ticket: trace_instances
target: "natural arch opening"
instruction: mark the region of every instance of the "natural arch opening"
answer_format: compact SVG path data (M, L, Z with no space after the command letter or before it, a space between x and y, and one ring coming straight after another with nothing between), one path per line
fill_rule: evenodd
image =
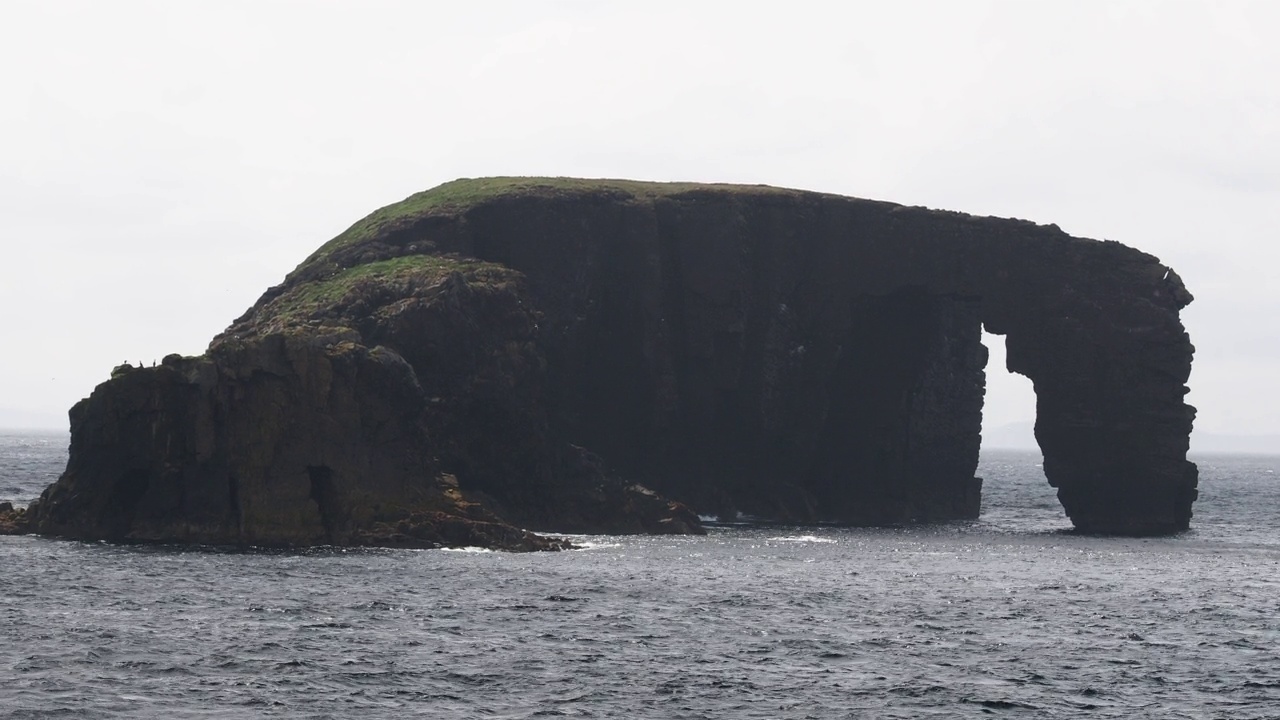
M987 521L1007 529L1041 530L1062 525L1066 519L1063 508L1044 473L1042 453L1035 437L1036 396L1033 382L1025 376L1007 369L1005 336L989 332L984 328L981 342L988 349L980 457L977 474L985 480L981 516Z
M1005 336L992 333L984 329L982 333L982 342L988 351L982 425L982 451L1001 450L1041 451L1034 435L1036 400L1034 385L1026 376L1007 370L1006 359Z

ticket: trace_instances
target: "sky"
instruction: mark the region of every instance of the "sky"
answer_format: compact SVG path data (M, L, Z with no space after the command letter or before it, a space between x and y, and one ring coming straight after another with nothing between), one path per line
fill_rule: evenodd
M1073 235L1116 240L1154 254L1178 271L1197 300L1182 315L1197 350L1190 385L1201 432L1280 434L1280 242L1280 3L1095 1L695 2L495 2L7 0L0 7L0 321L0 426L66 428L66 410L124 361L149 363L171 353L194 354L320 244L376 208L457 177L541 175L770 184L1055 224ZM991 426L1034 417L1030 381L1004 372L1000 338L994 338L985 423Z

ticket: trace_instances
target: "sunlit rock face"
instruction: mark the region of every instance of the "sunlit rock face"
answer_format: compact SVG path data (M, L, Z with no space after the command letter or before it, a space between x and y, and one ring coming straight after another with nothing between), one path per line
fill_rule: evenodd
M1077 528L1099 533L1160 534L1186 529L1196 493L1196 467L1185 459L1194 410L1183 402L1193 349L1177 314L1191 299L1176 274L1149 255L1116 243L1073 238L1053 227L775 188L546 179L491 179L454 182L381 209L317 251L216 339L205 356L121 374L73 412L72 458L67 472L28 515L39 532L122 539L390 544L421 530L426 512L498 526L569 532L697 532L695 514L800 522L891 524L977 517L981 500L977 466L986 357L981 328L1006 336L1008 369L1033 379L1045 473ZM535 540L511 534L502 543L533 547Z

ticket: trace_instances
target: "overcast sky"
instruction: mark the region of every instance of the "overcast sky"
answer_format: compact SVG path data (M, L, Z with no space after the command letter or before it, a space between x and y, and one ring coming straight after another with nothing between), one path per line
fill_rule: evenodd
M66 427L65 411L120 364L201 352L211 338L320 244L379 206L454 178L493 175L555 175L772 184L1057 224L1074 235L1117 240L1155 254L1179 272L1198 300L1182 314L1197 348L1189 401L1201 409L1196 427L1215 433L1280 433L1280 243L1280 2L742 2L428 2L4 0L0 7L0 310L5 339L0 382L0 425ZM988 424L1033 418L1030 382L1004 373L1001 351L989 371Z

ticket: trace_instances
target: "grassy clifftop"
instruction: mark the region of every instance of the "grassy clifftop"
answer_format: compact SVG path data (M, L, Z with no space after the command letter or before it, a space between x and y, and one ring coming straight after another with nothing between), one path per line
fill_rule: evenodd
M459 215L478 205L503 198L536 197L544 198L593 196L617 200L644 199L701 193L793 196L813 193L761 185L710 184L679 182L652 182L625 180L534 177L491 177L458 179L410 196L401 201L376 210L322 246L302 263L294 274L331 262L338 253L405 228L424 217Z
M462 273L469 282L491 283L508 281L519 274L496 265L449 253L415 240L414 228L437 219L446 223L483 204L516 199L591 199L627 202L685 195L798 196L806 192L763 186L687 183L662 183L624 180L528 177L495 177L454 180L374 211L313 252L278 286L271 289L243 316L228 329L228 334L275 331L294 326L336 320L368 308L369 302L413 295L456 271Z
M398 300L420 296L454 273L460 273L467 282L495 285L514 280L519 274L500 266L470 259L431 255L410 255L366 263L338 270L329 275L289 284L276 294L259 301L253 312L252 330L260 335L303 325L332 324L348 325L377 308ZM251 327L239 321L230 332L247 333Z

